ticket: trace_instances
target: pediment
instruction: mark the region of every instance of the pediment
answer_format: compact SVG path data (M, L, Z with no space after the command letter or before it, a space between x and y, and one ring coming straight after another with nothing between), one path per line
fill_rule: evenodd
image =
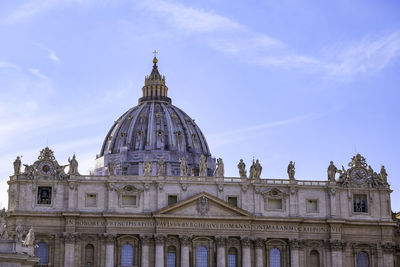
M208 218L213 217L213 218L226 217L228 218L235 217L249 218L254 215L247 211L237 207L232 206L223 200L204 192L198 194L168 206L154 213L155 217L206 217Z

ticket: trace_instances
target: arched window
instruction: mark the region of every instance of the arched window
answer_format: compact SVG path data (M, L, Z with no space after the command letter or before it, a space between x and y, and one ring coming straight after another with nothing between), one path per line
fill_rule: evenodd
M94 246L91 244L87 244L85 248L85 266L94 266Z
M175 267L176 265L176 247L174 246L170 246L168 247L167 256L167 267Z
M237 267L237 253L238 255L236 248L230 248L228 251L228 267Z
M310 267L319 267L320 265L320 261L319 252L315 250L312 250L310 253Z
M365 251L360 251L357 256L357 267L369 267L369 260L368 253L364 252Z
M121 266L133 266L134 260L134 253L133 246L129 244L126 244L122 246L121 255Z
M39 259L38 265L39 264L48 264L48 248L47 244L43 242L39 242L37 245L38 247L36 249L36 255Z
M206 247L204 246L197 246L196 251L196 267L207 267L208 265L208 252Z
M270 267L281 267L281 254L279 249L277 248L271 248L270 251Z

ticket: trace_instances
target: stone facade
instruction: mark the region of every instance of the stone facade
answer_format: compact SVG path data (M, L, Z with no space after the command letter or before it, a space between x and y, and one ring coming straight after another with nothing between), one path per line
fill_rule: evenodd
M332 162L328 170L329 179L322 181L295 180L294 164L288 167L289 179L261 179L261 165L254 165L252 178L247 178L242 164L240 177L223 177L223 170L213 177L215 165L206 145L198 149L205 149L207 153L192 150L187 146L180 155L173 146L162 151L152 147L143 147L143 154L151 157L133 157L130 163L142 166L156 166L164 152L173 155L169 164L179 167L179 157L187 157L193 167L208 170L205 176L198 176L199 172L189 173L166 172L163 176L154 171L134 175L115 170L115 162L119 161L122 152L110 136L118 136L119 141L124 135L112 135L111 131L107 136L98 160L102 161L94 175L79 175L77 158L70 159L70 172L64 172L65 165L58 164L51 149L46 148L41 151L37 161L20 171L21 163L19 158L14 164L15 174L9 179L9 205L6 218L8 236L18 237L16 230L19 225L26 230L33 226L35 233L36 254L40 259L39 266L131 266L154 267L164 266L227 267L233 266L254 267L268 266L297 267L323 266L328 267L373 266L393 267L397 261L397 223L392 217L390 202L390 189L384 169L378 174L368 167L365 158L358 154L353 157L347 168L338 171ZM166 106L170 105L164 78L158 75L158 71L148 76L139 105L152 105L161 101ZM146 131L158 131L151 123L147 123ZM139 151L127 145L125 152L131 148L132 156ZM151 90L159 88L160 95L152 95ZM222 159L219 159L219 168L223 167ZM119 129L123 126L114 125L113 129Z

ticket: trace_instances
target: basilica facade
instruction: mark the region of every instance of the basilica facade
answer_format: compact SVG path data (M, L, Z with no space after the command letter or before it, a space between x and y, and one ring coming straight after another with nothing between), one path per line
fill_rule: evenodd
M213 158L204 136L197 124L184 111L173 105L163 76L159 74L156 57L152 71L146 78L138 104L118 118L107 134L95 162L95 172L89 175L80 175L78 165L79 157L73 155L66 164L59 164L50 148L43 148L35 162L23 164L18 157L14 163L14 173L8 181L9 205L5 217L7 238L22 240L31 228L34 233L35 254L38 259L37 266L72 266L211 267L352 267L391 267L397 264L397 234L398 224L392 217L390 196L391 192L384 166L376 173L361 154L348 158L349 164L337 169L333 162L328 164L327 179L322 181L296 180L294 162L288 165L288 179L263 179L261 163L253 161L247 173L246 164L241 160L238 165L238 177L225 177L223 160Z

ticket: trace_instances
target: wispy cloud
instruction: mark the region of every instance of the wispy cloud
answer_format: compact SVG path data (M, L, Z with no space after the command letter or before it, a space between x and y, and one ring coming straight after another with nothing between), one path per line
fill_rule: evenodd
M375 36L373 37L369 36L364 38L359 42L344 47L337 52L336 59L331 63L326 63L326 68L332 75L349 75L374 71L378 71L382 69L390 63L394 59L400 55L400 32L393 32L393 33L380 36Z
M47 80L51 79L45 75L41 73L39 69L31 68L29 68L28 71L35 76L41 79Z
M213 147L219 147L225 145L236 143L249 138L250 133L253 137L258 136L265 134L265 129L268 129L282 126L291 124L307 119L311 118L312 116L303 115L305 116L299 116L284 120L260 124L238 129L236 129L216 134L212 134L208 136L208 140Z
M6 68L4 69L11 68L9 69L19 70L20 68L20 67L12 63L4 61L0 61L0 68Z
M48 54L47 53L47 58L48 58L54 62L56 63L60 63L61 61L58 56L57 56L55 51L43 45L44 44L35 43L35 45L43 50L45 50Z

